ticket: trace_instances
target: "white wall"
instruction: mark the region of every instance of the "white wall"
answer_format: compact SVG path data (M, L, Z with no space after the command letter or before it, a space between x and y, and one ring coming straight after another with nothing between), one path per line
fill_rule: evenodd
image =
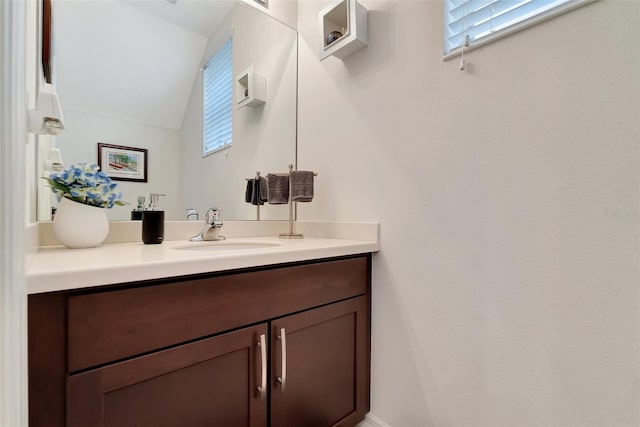
M52 8L52 18L55 43L55 71L53 75L62 108L144 123L171 129L179 129L181 124L193 81L198 69L197 65L206 41L205 37L144 11L143 6L172 7L157 1L139 5L131 1L92 1L65 0L56 2Z
M298 207L303 220L372 220L381 222L382 252L373 258L372 412L394 427L457 426L638 426L638 142L640 138L640 3L602 0L469 53L467 72L458 71L458 60L442 62L442 1L361 1L369 10L369 46L343 61L333 58L319 62L317 13L329 2L301 0L298 7L300 42L298 167L319 171L315 202Z
M243 2L248 4L266 14L293 28L297 28L297 10L298 0L268 0L268 4L266 8L255 0L240 0Z
M185 218L184 211L185 207L180 186L180 150L179 131L128 121L105 117L92 114L64 110L65 131L56 137L56 145L61 150L65 167L75 163L97 163L98 155L97 142L148 149L148 183L117 181L119 190L123 193L123 200L131 205L122 207L115 206L107 212L110 220L129 220L131 210L137 206L137 196L145 196L148 203L150 193L167 194L160 202L167 219L181 220Z
M266 77L267 97L265 105L237 109L234 101L232 117L233 123L232 146L226 150L202 157L202 72L197 76L182 126L181 139L183 158L182 170L185 203L199 211L201 215L211 206L223 208L223 218L238 220L256 219L256 207L244 202L246 178L253 178L258 170L265 176L270 172L287 172L288 163L295 163L296 131L296 35L295 31L252 7L237 4L208 42L203 62L215 52L228 37L233 25L233 71L235 77L252 65L255 73ZM261 219L286 219L289 215L287 205L266 205L261 208Z

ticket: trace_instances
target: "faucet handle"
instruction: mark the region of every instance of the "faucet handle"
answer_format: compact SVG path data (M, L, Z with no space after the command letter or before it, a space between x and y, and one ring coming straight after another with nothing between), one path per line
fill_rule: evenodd
M209 208L205 215L205 220L209 226L222 226L223 224L222 220L220 218L221 209L217 208Z
M188 208L184 211L186 211L186 216L187 220L191 221L193 220L197 220L199 219L199 215L196 209L192 208Z

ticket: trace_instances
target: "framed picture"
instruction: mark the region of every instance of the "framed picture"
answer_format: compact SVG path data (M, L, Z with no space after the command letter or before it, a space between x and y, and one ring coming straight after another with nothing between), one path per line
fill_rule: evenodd
M147 182L148 149L123 146L100 143L98 143L98 164L101 170L107 174L112 180L140 182Z

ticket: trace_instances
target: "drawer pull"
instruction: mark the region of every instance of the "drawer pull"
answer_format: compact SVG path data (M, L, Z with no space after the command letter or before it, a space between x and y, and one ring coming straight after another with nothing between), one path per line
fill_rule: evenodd
M281 376L277 377L277 381L281 384L281 393L285 392L287 373L287 361L286 338L286 333L285 328L280 328L280 335L277 336L281 343Z
M265 400L266 396L267 388L267 363L266 342L266 338L265 334L260 334L260 340L257 344L260 349L261 357L261 384L258 388L260 395L260 400Z

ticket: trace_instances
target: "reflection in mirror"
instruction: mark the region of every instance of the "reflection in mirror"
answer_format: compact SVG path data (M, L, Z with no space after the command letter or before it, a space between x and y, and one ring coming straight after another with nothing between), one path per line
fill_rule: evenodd
M148 153L147 182L117 181L129 206L112 208L108 213L111 220L128 220L140 196L158 193L167 195L162 202L168 220L186 220L186 208L196 209L201 217L209 207L221 207L224 220L256 220L257 207L245 202L246 178L253 178L257 173L286 172L288 163L295 163L296 153L297 32L247 3L232 1L180 1L174 5L164 0L109 0L98 2L69 0L53 2L54 80L63 110L66 129L53 143L61 151L65 166L80 162L98 163L98 143L146 149ZM202 69L230 35L233 40L232 61L233 85L231 146L203 157L203 94ZM266 80L266 101L258 105L239 108L235 85L236 76L251 67ZM260 207L260 219L287 219L287 205L265 205ZM49 219L39 213L50 210L38 208L39 219Z

